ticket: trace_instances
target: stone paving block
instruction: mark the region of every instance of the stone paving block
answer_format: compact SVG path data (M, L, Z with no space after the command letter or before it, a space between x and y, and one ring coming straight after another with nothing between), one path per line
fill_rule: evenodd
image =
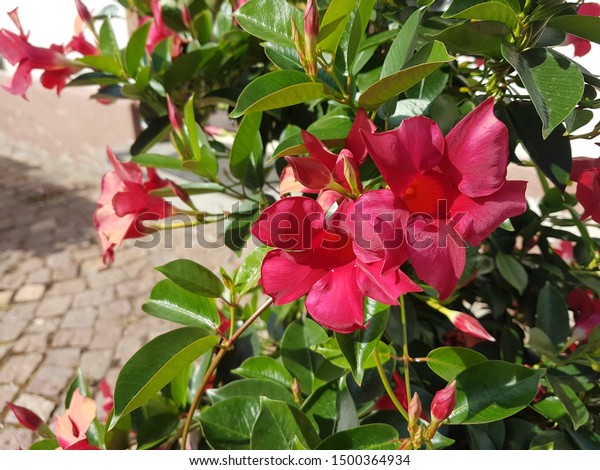
M63 318L61 325L62 328L79 328L92 327L97 314L96 308L89 306L90 307L76 308L72 308Z
M37 310L37 316L44 317L61 315L67 312L72 302L72 296L67 294L67 295L56 296L44 298L40 304Z
M32 232L37 232L52 231L57 228L57 224L55 220L51 218L46 218L36 222L29 227Z
M92 258L97 258L101 257L101 249L98 244L94 244L76 249L72 251L72 259L77 262L80 262L87 259Z
M56 331L59 327L61 319L59 318L35 318L29 325L26 331L29 333L37 333L35 332L44 333L51 333Z
M26 282L29 283L38 283L47 284L51 282L51 271L48 267L44 267L31 272L28 276Z
M36 301L40 299L43 295L45 291L45 284L25 284L17 291L15 295L13 300L17 303L22 302L27 302Z
M95 324L94 334L89 344L90 349L110 348L114 347L119 341L123 333L123 329L119 322L102 320L103 319L98 319Z
M0 364L5 355L11 350L12 346L12 344L0 344Z
M75 367L67 367L63 365L45 364L39 368L25 389L30 393L37 394L56 399L66 388L74 378L75 371Z
M22 286L25 282L26 278L25 274L21 272L13 272L4 274L0 280L0 287L7 290L10 289L17 289Z
M0 414L1 414L6 402L12 402L19 390L19 386L13 383L4 384L0 385Z
M46 265L52 268L61 268L67 266L73 265L71 254L69 251L61 251L63 252L54 253L46 257Z
M52 281L62 281L76 278L79 271L77 265L73 264L61 267L52 269Z
M137 279L125 281L120 283L116 285L117 296L120 298L128 298L137 296L144 295L148 296L155 284L154 280L146 278L144 279Z
M36 271L44 267L44 259L37 257L30 257L18 264L18 271L27 274Z
M34 314L38 306L38 302L32 302L29 303L12 304L8 310L4 312L0 312L0 319L25 320L34 319Z
M25 329L28 325L29 321L27 320L21 320L7 319L0 322L0 343L5 342L13 341L17 339Z
M80 361L81 352L80 348L72 347L67 348L53 348L48 350L46 356L43 366L48 365L62 365L66 367L78 365Z
M49 295L54 295L73 294L77 293L82 292L86 289L86 284L85 280L80 278L75 278L77 279L72 279L56 282L51 286L47 293Z
M0 431L0 449L11 450L28 449L32 443L35 436L33 432L23 427L18 427L8 426L1 430Z
M81 273L86 275L93 274L106 269L106 267L103 262L101 256L96 257L98 258L90 258L83 261L80 266Z
M15 404L29 409L37 414L44 422L48 423L51 415L56 406L54 402L40 396L26 393L21 393L14 402ZM13 413L8 413L4 421L5 423L18 425L18 421Z
M1 291L0 292L0 310L8 310L9 307L11 303L11 300L14 294L14 290L3 290Z
M113 300L114 296L114 289L111 285L106 287L91 290L87 290L81 293L75 295L73 302L73 307L80 307L94 305L103 305Z
M89 345L92 338L93 332L92 328L79 328L75 329L62 329L56 332L52 342L52 346L56 347L75 346L84 347Z
M129 278L137 277L143 274L145 270L151 269L151 265L148 259L144 258L131 262L120 264L120 268L124 271Z
M132 310L131 303L126 299L118 299L104 304L103 304L98 307L98 312L99 318L126 318Z
M12 355L5 361L0 371L0 383L9 383L13 382L19 384L24 384L35 370L41 361L43 356L41 353L27 353L29 354Z
M117 268L110 268L110 269L99 271L93 274L89 274L88 277L90 286L96 289L103 288L106 286L111 286L119 283L126 279L127 277L123 271Z
M80 367L85 378L91 382L96 382L104 378L112 362L112 349L93 349L83 353L81 357L81 363Z
M34 352L39 352L43 353L46 349L48 344L48 333L32 333L30 334L26 334L20 337L13 347L13 353Z

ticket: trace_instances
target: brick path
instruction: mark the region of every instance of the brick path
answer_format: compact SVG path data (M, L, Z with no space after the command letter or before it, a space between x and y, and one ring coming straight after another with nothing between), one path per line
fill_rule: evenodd
M6 400L29 407L45 419L63 411L64 393L79 366L93 388L105 376L113 386L120 367L144 342L176 326L145 314L140 309L155 282L162 277L151 268L179 257L193 258L215 271L219 265L232 266L238 261L226 247L208 250L198 247L183 249L182 234L175 233L174 250L163 246L149 251L129 245L116 250L116 263L109 269L104 269L91 221L104 164L101 153L95 160L78 162L45 154L40 150L18 145L0 133L0 449L26 448L33 440L33 433L21 427L5 407Z

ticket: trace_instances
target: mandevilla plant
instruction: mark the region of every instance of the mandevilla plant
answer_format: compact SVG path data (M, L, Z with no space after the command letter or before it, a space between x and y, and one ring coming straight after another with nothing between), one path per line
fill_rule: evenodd
M600 79L555 48L574 43L576 57L590 52L589 42L600 42L599 4L536 0L375 1L197 0L143 0L119 1L140 23L123 49L115 41L109 13L93 15L77 0L78 11L88 30L65 46L43 49L30 44L14 10L10 14L19 32L0 30L0 53L19 68L6 90L25 97L32 68L43 69L42 84L59 92L64 86L97 85L96 100L137 100L146 126L131 148L131 160L122 162L108 149L112 170L105 175L94 219L107 265L117 258L120 242L156 231L225 221L224 243L239 254L252 234L258 243L235 271L216 274L191 259L181 259L156 268L165 276L153 289L143 311L183 326L149 341L126 363L117 379L112 410L104 425L97 420L82 377L76 380L67 413L79 432L69 435L58 417L52 430L18 406L12 408L20 421L46 438L33 448L350 449L600 449L600 279L599 275L600 165L597 154L572 158L571 140L598 140L600 124L592 111L599 106ZM198 210L195 195L225 193L239 201L230 211L214 213ZM538 194L511 176L509 162L538 178L544 193ZM234 123L233 132L215 127L210 116L226 109ZM169 137L177 156L151 153L154 144ZM190 182L177 184L169 178L172 170L188 172Z

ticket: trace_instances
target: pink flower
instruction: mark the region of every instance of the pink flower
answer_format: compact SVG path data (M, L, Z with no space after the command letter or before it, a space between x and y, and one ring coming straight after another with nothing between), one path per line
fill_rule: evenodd
M84 397L80 394L79 389L75 389L71 399L71 403L64 415L59 416L54 419L54 425L57 439L61 448L67 450L97 450L97 448L90 445L85 434L95 418L96 408L96 404L93 399Z
M348 229L355 203L348 199L344 200L333 214L326 217L322 208L315 200L305 197L289 197L277 202L265 210L252 227L252 234L266 245L277 248L269 252L264 259L261 272L263 290L273 298L276 305L286 304L307 294L306 309L318 323L335 331L347 333L364 327L363 305L365 296L389 304L397 304L400 294L422 290L397 268L382 274L382 263L364 263L358 260L353 250L352 231Z
M574 259L574 243L567 240L561 240L558 248L554 248L554 252L562 258L565 263L569 264L573 263Z
M575 289L568 294L567 301L569 308L575 312L576 318L576 322L572 332L571 339L572 342L577 341L581 342L586 341L593 329L600 324L600 299L596 299L590 290Z
M124 239L142 237L145 232L142 222L148 220L157 220L173 215L173 209L171 205L159 197L149 195L150 190L165 186L167 183L159 177L154 169L147 168L148 180L143 182L142 168L133 162L123 163L119 161L111 150L107 147L107 154L114 170L105 174L102 180L102 192L97 204L97 208L94 214L94 223L103 248L103 259L106 264L110 264L114 259L114 247L120 245Z
M589 53L591 49L590 41L571 34L566 34L565 44L572 44L574 47L574 57L580 57ZM579 6L576 14L583 16L589 16L600 17L600 4L596 3L584 3Z
M526 210L525 181L506 181L508 158L508 130L493 114L493 102L491 98L481 104L461 121L445 137L435 122L425 117L416 117L404 120L398 129L378 134L362 133L363 137L370 154L390 189L366 192L358 200L356 206L357 222L365 222L373 227L381 241L375 246L369 238L361 254L364 260L384 259L386 268L399 266L408 255L418 276L437 289L441 298L446 298L452 293L464 269L467 243L477 246L507 218L518 215Z
M0 53L11 65L17 65L17 69L11 80L2 87L11 93L26 98L26 93L32 83L31 73L33 69L40 69L45 70L41 77L41 82L44 87L50 89L56 88L58 95L66 85L67 81L72 74L80 70L83 66L67 58L65 54L71 51L82 52L85 46L86 54L98 50L81 37L74 37L67 47L60 45L53 45L48 48L35 47L29 43L28 36L24 32L18 16L18 8L8 14L19 31L19 35L5 29L0 29Z
M577 181L576 197L584 209L581 219L584 220L590 217L596 222L600 223L600 158L577 157L573 159L573 163L570 177L573 181Z
M317 38L319 30L319 12L316 0L308 0L306 4L305 14L304 12L305 54L307 72L310 77L315 78L317 74L317 61L316 56L317 42Z
M430 408L432 424L442 422L448 418L456 406L456 380L452 380L445 388L437 392L432 400Z
M98 387L104 398L103 410L105 414L104 420L106 421L114 407L114 397L110 385L106 379L102 379L99 384Z
M152 12L154 18L146 17L142 18L140 24L152 21L146 44L146 48L149 54L152 54L156 46L162 41L169 38L173 38L173 44L171 53L172 57L177 57L181 54L182 40L179 35L165 24L162 14L162 5L160 0L150 0L150 5Z
M367 152L359 131L374 132L376 128L368 118L364 110L359 109L345 143L345 148L337 155L328 150L319 139L306 131L302 130L302 139L309 154L308 158L294 157L285 157L289 164L284 170L281 177L280 190L282 195L291 192L301 192L310 193L328 192L332 194L322 196L325 200L332 201L340 198L340 194L348 196L358 196L363 189L360 181L358 169L366 159ZM328 209L329 205L323 204L324 209Z
M92 15L90 11L84 3L80 0L75 0L75 3L78 14L81 19L82 20L86 23L91 23L93 19Z

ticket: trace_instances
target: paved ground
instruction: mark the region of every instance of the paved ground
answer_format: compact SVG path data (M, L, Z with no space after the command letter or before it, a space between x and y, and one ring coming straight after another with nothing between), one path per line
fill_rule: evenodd
M93 387L105 376L113 386L120 367L145 341L175 326L143 313L140 308L155 282L162 277L151 268L178 257L192 258L215 270L220 265L235 265L236 257L225 247L208 250L197 247L184 249L181 237L176 235L172 250L163 245L157 249L147 250L128 245L116 250L116 263L106 270L101 263L100 251L92 225L92 215L99 192L100 176L106 166L101 152L88 159L57 158L31 146L17 143L0 132L0 449L15 449L28 446L34 437L31 432L19 426L5 407L5 402L10 401L29 407L45 419L62 412L60 403L78 366Z

